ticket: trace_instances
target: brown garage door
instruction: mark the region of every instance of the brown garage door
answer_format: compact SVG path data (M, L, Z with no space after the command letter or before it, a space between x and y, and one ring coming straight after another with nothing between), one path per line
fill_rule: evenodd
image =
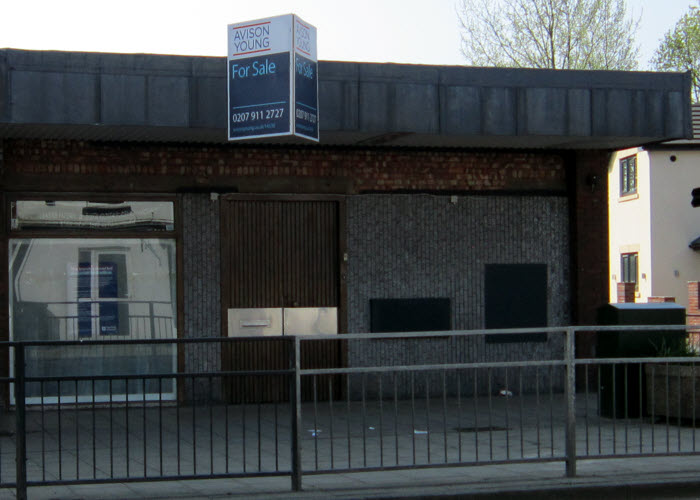
M247 199L233 196L223 198L222 209L222 300L226 308L340 307L339 200ZM236 370L281 369L289 367L289 343L276 338L265 338L261 340L240 340L230 344L223 354L223 369ZM269 376L230 380L227 391L231 401L280 401L287 399L288 383L283 377ZM312 341L303 343L301 356L302 368L342 367L342 349L337 341ZM323 400L328 390L328 380L317 380L316 396ZM313 399L312 380L305 380L302 387L302 398Z

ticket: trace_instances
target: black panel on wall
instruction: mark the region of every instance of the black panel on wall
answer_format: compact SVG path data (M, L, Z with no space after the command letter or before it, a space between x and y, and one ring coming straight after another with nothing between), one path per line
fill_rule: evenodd
M449 298L411 298L409 299L370 299L370 332L375 333L404 332L437 331L451 330L451 306Z
M485 269L485 328L490 329L524 328L543 327L547 326L547 264L486 264ZM489 343L510 342L547 341L547 334L507 334L505 335L487 335L485 340Z

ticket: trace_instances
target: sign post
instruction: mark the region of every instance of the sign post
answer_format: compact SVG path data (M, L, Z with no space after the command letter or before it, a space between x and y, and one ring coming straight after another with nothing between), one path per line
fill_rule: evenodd
M228 26L228 137L229 141L280 136L298 136L315 141L319 141L318 124L318 90L316 40L316 29L296 16L291 14Z

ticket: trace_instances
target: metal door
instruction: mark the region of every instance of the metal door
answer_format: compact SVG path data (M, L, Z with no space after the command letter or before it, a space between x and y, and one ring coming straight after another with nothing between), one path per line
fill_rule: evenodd
M232 196L222 198L222 299L224 312L231 308L275 308L340 307L340 285L339 200L251 199ZM289 343L273 336L260 339L238 340L224 348L222 363L225 370L283 369L289 366ZM269 376L252 379L232 379L228 387L231 401L277 401L287 399L288 383L281 377ZM343 353L338 341L307 341L302 344L302 368L342 367ZM323 399L328 390L328 381L317 382L316 397ZM301 391L305 399L314 398L313 387L305 383Z

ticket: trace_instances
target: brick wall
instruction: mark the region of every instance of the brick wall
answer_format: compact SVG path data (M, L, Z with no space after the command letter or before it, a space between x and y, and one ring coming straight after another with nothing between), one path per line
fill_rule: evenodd
M571 217L572 227L572 295L572 318L575 325L594 325L597 321L597 310L615 298L609 297L608 235L607 174L610 155L606 152L598 151L585 151L574 154L570 180L570 194L573 200ZM596 339L594 333L576 335L576 352L578 357L590 357L594 355Z
M697 335L700 334L700 282L696 281L692 281L687 283L688 289L688 306L686 310L687 316L687 323L689 326L698 327L692 329L691 332ZM695 341L699 340L696 335Z
M647 298L647 302L650 303L675 303L675 297L665 296L651 296Z
M437 191L492 190L531 190L564 191L566 187L565 169L560 155L551 153L501 152L417 151L408 149L292 148L271 147L263 148L232 146L177 146L161 144L119 143L49 140L10 140L6 149L7 171L1 180L7 189L20 190L45 186L51 190L131 191L138 190L146 192L161 191L171 192L177 189L192 187L257 192L269 190L300 192L304 190L352 193L371 191L421 190ZM54 176L61 176L60 185L49 180ZM275 183L275 179L290 179L288 184ZM331 184L318 183L318 179L333 180Z
M617 282L617 295L616 299L617 303L634 303L636 298L636 283L630 282Z

